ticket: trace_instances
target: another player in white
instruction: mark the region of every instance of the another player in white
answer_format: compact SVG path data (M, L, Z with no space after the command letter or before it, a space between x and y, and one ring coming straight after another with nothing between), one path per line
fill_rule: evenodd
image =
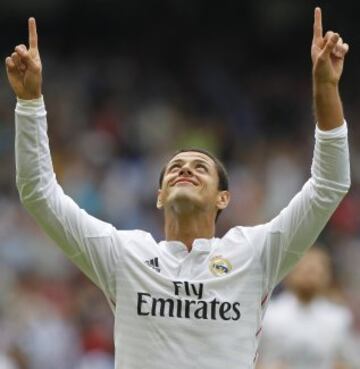
M336 33L328 32L323 36L320 8L315 9L314 34L311 51L313 66L314 102L317 121L315 146L311 177L286 208L269 223L254 227L234 227L222 238L214 238L216 214L229 204L229 191L219 188L219 176L214 160L206 154L192 151L175 154L166 167L158 198L158 207L164 209L165 221L165 241L157 243L150 234L140 230L122 231L89 215L64 194L54 175L48 143L46 114L41 89L42 75L35 20L29 18L29 48L19 44L6 62L9 81L18 99L16 110L16 150L17 184L22 203L43 228L63 250L104 292L115 314L115 368L138 369L200 368L215 369L226 365L230 368L247 369L254 366L264 313L273 288L312 244L349 188L350 182L347 134L338 88L348 47Z
M351 351L351 330L352 318L351 313L346 307L332 301L327 297L332 281L331 262L328 254L317 246L309 250L285 280L285 286L288 288L270 303L263 324L263 336L260 345L260 352L259 369L321 369L350 368L355 360L354 355Z

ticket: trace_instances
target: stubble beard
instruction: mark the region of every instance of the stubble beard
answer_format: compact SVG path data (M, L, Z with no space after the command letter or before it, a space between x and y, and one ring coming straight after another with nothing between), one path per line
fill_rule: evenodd
M168 201L170 209L176 214L179 215L190 214L201 211L201 210L205 210L205 205L201 199L199 195L188 189L180 189L172 194Z

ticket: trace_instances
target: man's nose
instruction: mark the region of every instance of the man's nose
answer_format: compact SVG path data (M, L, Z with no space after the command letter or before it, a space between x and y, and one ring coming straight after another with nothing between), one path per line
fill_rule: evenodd
M189 176L193 175L192 169L187 165L184 165L179 172L179 175L182 176Z

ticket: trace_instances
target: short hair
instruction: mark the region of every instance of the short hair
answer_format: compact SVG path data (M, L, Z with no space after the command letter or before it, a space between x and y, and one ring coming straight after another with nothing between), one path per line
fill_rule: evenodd
M223 163L214 155L206 149L194 148L182 148L173 153L168 162L174 157L179 154L185 152L196 152L201 153L209 157L215 163L215 167L217 172L219 181L218 182L218 191L228 191L229 187L229 179L227 171ZM159 187L161 190L162 186L163 180L168 163L164 165L160 173L159 180ZM222 210L218 210L215 220L216 222Z

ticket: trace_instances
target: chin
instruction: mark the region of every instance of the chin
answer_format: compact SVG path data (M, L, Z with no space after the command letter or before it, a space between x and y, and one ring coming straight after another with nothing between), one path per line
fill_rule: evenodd
M196 209L203 208L204 205L202 200L197 193L194 193L193 189L183 188L179 188L170 195L167 202L170 206L180 211L192 211Z
M199 196L199 195L194 187L190 185L186 185L184 186L178 186L174 187L169 195L169 199L172 198L172 199L183 198L195 198Z

